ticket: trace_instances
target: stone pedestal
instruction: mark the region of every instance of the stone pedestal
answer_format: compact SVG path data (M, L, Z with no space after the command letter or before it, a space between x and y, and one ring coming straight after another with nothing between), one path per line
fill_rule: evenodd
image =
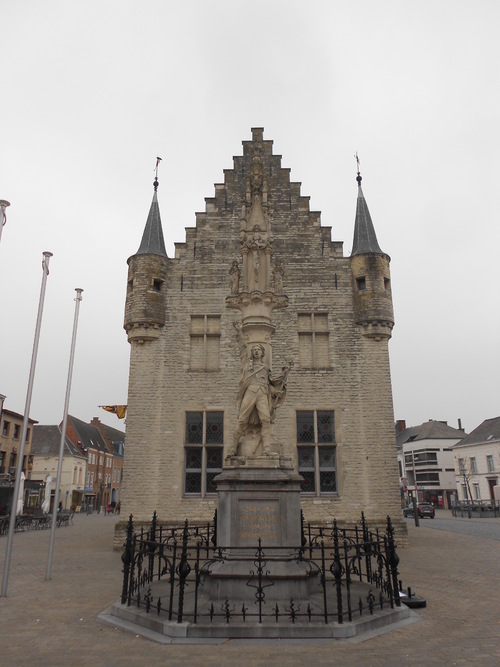
M215 480L218 489L219 503L217 519L217 545L222 551L224 560L214 563L202 585L203 592L212 600L255 601L256 592L259 585L265 590L265 595L273 600L289 601L291 597L302 600L314 593L318 587L316 572L311 572L308 564L299 561L299 550L301 543L300 485L302 478L294 470L290 459L275 455L250 458L230 457L223 471ZM259 538L261 546L259 562ZM261 570L259 583L259 566Z
M259 538L263 547L298 547L301 543L300 520L300 483L302 479L294 470L290 458L262 456L244 460L241 466L239 457L231 457L229 464L215 480L219 499L217 530L217 546L234 548L243 547L257 547Z

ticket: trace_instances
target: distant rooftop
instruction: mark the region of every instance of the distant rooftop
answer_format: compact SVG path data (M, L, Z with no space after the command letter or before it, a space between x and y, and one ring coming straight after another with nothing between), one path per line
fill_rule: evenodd
M495 440L500 440L500 417L491 418L484 421L475 429L469 434L464 437L456 446L460 446L485 443Z
M419 441L433 439L460 439L465 435L464 431L450 426L444 421L430 420L420 425L407 428L396 434L396 441L399 449L407 442Z

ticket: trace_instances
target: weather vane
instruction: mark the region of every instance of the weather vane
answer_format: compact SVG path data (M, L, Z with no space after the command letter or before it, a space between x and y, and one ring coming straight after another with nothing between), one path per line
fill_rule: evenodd
M159 184L158 177L158 168L162 158L157 156L156 161L155 170L155 174L154 187L155 191L156 191Z
M357 177L356 179L360 187L361 183L362 178L360 174L360 162L357 151L356 150L355 156L357 167Z

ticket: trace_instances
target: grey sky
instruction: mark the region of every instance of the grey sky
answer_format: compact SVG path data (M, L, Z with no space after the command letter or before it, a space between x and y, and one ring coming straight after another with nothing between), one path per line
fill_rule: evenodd
M0 392L7 395L6 408L23 412L40 287L42 250L52 251L31 415L42 423L56 423L62 418L74 307L74 287L84 287L69 412L87 421L96 415L116 428L123 424L96 406L126 402L129 350L122 327L128 257L138 249L151 199L155 157L161 156L159 203L169 256L209 197L254 127L262 126L294 180L302 182L302 194L311 197L311 209L322 211L322 224L332 226L332 240L344 240L344 254L350 254L356 199L354 152L359 151L365 195L382 249L390 255L396 324L390 344L395 416L413 425L430 418L448 420L454 427L459 416L468 432L485 419L500 415L498 396L500 312L498 294L498 249L500 242L497 203L500 91L500 5L495 1L308 1L151 1L111 0L10 2L2 5L0 29L0 196L11 202L0 245Z

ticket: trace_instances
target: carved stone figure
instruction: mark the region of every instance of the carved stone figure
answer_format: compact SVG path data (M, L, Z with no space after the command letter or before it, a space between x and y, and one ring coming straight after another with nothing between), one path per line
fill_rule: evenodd
M275 265L273 273L274 292L277 294L283 294L283 276L284 272L283 268L282 263L278 260Z
M230 286L231 294L238 294L239 290L240 271L237 260L233 260L229 273L230 277Z
M271 370L265 361L265 347L259 343L253 344L249 354L240 329L237 323L233 323L237 333L242 369L240 380L240 387L237 399L238 407L238 423L235 432L232 446L228 452L228 456L237 455L239 442L248 434L254 438L255 434L260 435L257 445L261 443L264 455L272 455L271 442L271 423L274 419L275 411L285 400L287 376L294 363L290 362L283 366L281 375L273 379Z

